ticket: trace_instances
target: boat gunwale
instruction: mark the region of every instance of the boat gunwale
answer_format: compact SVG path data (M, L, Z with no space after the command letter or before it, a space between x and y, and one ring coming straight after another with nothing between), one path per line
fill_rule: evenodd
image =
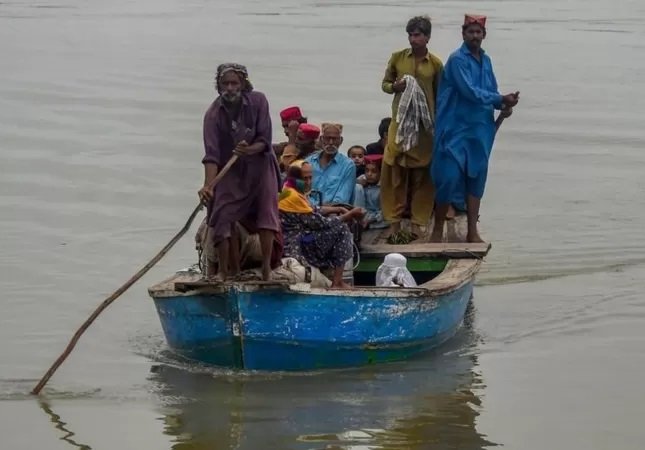
M271 283L255 281L228 282L181 292L174 289L174 284L180 278L187 275L194 277L198 273L178 272L165 280L152 286L148 290L149 294L155 301L166 298L185 297L199 295L223 295L234 289L239 292L255 292L273 290L282 290L285 295L299 294L335 297L360 297L371 296L395 298L439 297L453 292L472 280L482 264L482 260L474 258L468 259L449 259L444 269L438 276L419 286L410 288L402 287L398 288L369 286L358 286L354 289L313 288L307 283L293 283L279 282Z

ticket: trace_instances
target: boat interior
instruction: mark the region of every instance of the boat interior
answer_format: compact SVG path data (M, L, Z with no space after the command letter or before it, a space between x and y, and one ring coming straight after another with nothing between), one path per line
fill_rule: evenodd
M347 264L344 276L346 282L356 287L383 289L376 287L376 272L387 254L398 253L406 257L407 261L406 266L420 288L437 288L445 284L443 280L454 285L456 275L470 273L473 268L473 262L478 262L487 254L491 247L489 243L465 243L466 217L461 214L454 219L446 222L446 238L452 242L428 243L426 235L407 244L388 244L385 230L368 230L362 233L359 253ZM226 283L202 279L200 272L189 273L183 272L151 288L152 291L168 291L185 292L195 290L211 289ZM246 278L237 279L233 282L238 286L246 284L257 286L264 285L291 285L288 281L277 281L262 282L257 275ZM404 222L402 229L410 225Z
M450 259L482 259L488 252L490 248L490 243L465 243L466 229L466 216L462 214L446 222L445 229L446 240L451 242L433 243L428 243L427 234L407 244L391 244L387 242L387 230L366 230L362 235L359 255L355 255L352 273L347 275L352 277L353 286L376 286L376 272L386 255L393 253L398 253L406 257L408 269L419 286L435 278L444 271ZM402 224L402 230L409 229L409 223L405 220Z

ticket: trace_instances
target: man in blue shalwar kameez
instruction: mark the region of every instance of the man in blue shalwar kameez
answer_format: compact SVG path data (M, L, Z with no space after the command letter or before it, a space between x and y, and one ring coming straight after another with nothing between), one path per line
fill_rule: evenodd
M467 242L483 242L477 231L480 202L484 192L488 168L488 163L496 131L494 109L502 110L502 114L508 116L519 99L519 92L505 95L499 94L491 60L480 46L486 35L486 16L466 15L462 31L463 45L451 54L445 66L438 90L434 150L431 166L431 176L436 188L435 200L436 204L434 226L430 242L441 242L443 238L443 227L450 204L459 205L466 201L468 224Z

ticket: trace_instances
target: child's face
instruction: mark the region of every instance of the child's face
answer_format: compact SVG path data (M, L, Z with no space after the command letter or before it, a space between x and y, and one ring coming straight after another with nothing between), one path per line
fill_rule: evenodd
M360 166L364 165L364 161L365 153L363 149L361 148L354 148L350 150L350 157L353 161L356 166Z
M379 182L380 178L380 171L379 167L375 164L370 163L366 165L365 170L365 174L366 180L368 184L376 184Z

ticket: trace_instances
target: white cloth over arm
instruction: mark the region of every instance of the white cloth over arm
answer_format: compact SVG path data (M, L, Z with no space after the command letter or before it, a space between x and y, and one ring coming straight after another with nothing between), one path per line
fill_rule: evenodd
M395 140L396 145L401 145L401 150L405 152L415 147L418 143L418 138L420 131L420 126L423 125L424 129L430 133L433 133L434 122L430 112L425 94L413 76L407 74L402 77L406 82L406 87L400 98L396 120L398 124Z

